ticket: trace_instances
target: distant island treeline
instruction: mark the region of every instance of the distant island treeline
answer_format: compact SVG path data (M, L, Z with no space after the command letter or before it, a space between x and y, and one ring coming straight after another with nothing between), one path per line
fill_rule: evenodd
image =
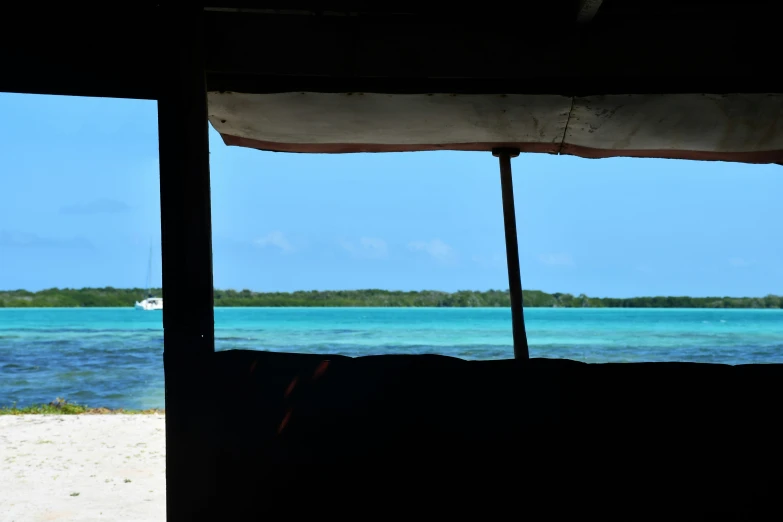
M509 307L508 290L442 292L438 291L395 291L368 289L366 290L274 292L255 292L248 290L215 290L214 298L216 307ZM547 293L535 290L524 290L523 300L526 307L601 308L783 308L783 298L774 294L763 297L702 297L668 296L624 298L602 298L564 293ZM103 288L63 289L50 289L33 292L22 290L0 291L0 308L35 307L131 307L146 294L145 290L137 288L125 289L107 287ZM162 289L153 289L152 293L157 296L163 296Z

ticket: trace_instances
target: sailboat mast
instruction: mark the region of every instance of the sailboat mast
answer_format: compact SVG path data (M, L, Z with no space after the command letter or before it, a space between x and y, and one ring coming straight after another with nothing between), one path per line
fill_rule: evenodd
M147 278L147 296L151 298L151 283L152 261L152 243L150 246L149 260Z

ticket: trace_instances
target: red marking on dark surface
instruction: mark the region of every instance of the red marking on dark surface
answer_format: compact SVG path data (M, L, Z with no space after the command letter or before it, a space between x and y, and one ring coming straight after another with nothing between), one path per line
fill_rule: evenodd
M278 429L278 434L279 434L284 430L288 423L290 419L292 412L290 409L286 414L282 420Z
M330 361L328 360L324 360L317 366L314 372L313 377L314 380L318 378L324 374L328 366Z
M291 393L296 385L298 381L298 377L294 377L287 388L285 392L284 397L288 397Z
M248 373L252 374L254 371L257 364L257 360L253 360L253 361L250 366L250 372Z

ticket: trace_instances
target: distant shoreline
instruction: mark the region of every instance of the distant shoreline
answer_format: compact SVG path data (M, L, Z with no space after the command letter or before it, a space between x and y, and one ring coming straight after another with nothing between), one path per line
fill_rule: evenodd
M508 291L501 290L445 292L435 291L394 291L369 289L365 290L274 292L255 292L248 290L215 290L214 303L216 308L260 307L267 308L448 308L506 308L510 307ZM536 290L525 290L523 294L524 306L528 308L660 308L677 309L681 308L702 309L783 309L783 297L771 294L763 297L711 297L659 296L624 298L601 298L563 293L548 293ZM120 288L51 289L34 292L22 290L0 291L0 308L129 308L146 295L147 291L139 288L121 289ZM154 296L164 297L161 289L150 289Z
M215 306L213 310L309 310L313 309L330 310L463 310L509 310L511 306L256 306ZM783 311L783 308L723 307L654 306L627 306L567 307L545 306L533 306L525 305L525 310L645 310L649 311L654 310L692 310L696 311L707 310L732 310ZM29 310L124 310L133 311L133 306L0 306L0 313L4 310L12 310L16 311ZM162 315L162 310L151 310L147 312L157 312Z

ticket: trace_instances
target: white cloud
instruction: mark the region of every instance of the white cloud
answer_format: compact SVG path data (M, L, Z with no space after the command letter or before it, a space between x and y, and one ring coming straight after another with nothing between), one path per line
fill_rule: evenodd
M271 246L279 248L282 252L290 252L294 249L283 233L279 231L273 231L265 236L254 241L255 244L263 248L264 247Z
M741 267L746 267L751 265L752 263L742 258L733 258L729 259L729 261L730 266Z
M435 259L441 261L449 260L453 254L453 248L439 239L434 239L430 241L416 241L408 243L408 249L412 251L420 251L425 252Z
M386 258L388 255L388 245L384 240L377 238L361 237L358 244L349 241L343 240L340 241L340 245L346 250L355 256L360 258L379 259Z
M570 266L574 264L573 260L570 255L566 254L558 253L539 254L539 260L542 264L554 266Z

